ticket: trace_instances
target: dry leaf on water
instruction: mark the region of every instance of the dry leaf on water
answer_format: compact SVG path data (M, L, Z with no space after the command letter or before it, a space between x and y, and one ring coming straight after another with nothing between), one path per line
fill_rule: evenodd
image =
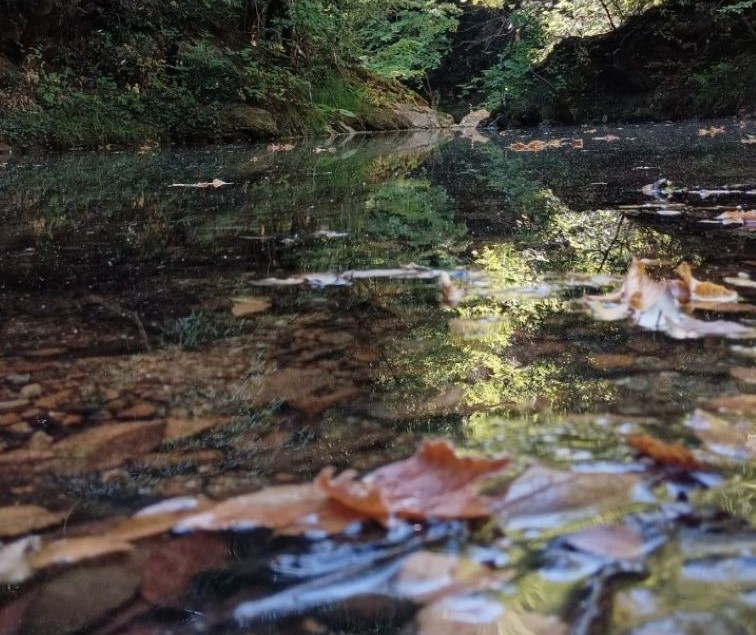
M669 444L649 436L645 435L634 435L628 436L625 440L628 446L636 450L643 455L653 459L657 463L665 466L676 467L688 470L698 470L703 466L696 460L688 449L684 447L681 443Z
M723 224L755 225L756 225L756 210L750 210L746 211L740 210L735 210L722 213L715 218Z
M270 299L262 297L236 297L232 299L233 305L231 310L233 317L244 317L265 312L272 306Z
M483 565L451 553L439 553L427 551L419 551L410 555L404 560L401 569L390 582L390 593L395 596L425 603L450 594L485 590L493 587L510 578L512 573L504 571L497 572Z
M534 140L527 143L516 142L509 145L509 149L516 152L540 152L547 149L557 149L565 147L569 147L575 149L579 149L583 148L583 139L571 139L566 138L562 139L554 139L545 141L541 140Z
M740 367L732 367L730 371L731 376L736 379L745 383L752 384L756 384L756 368Z
M273 486L257 492L232 498L221 502L207 510L190 516L176 523L173 530L180 532L196 530L246 530L261 527L277 530L281 533L301 534L311 530L324 531L330 533L338 533L354 522L362 521L365 517L331 500L318 488L312 484Z
M705 407L710 410L725 413L751 414L756 413L756 394L737 394L729 396L716 398L709 400Z
M585 529L569 535L565 539L568 544L579 551L614 559L634 559L640 557L644 552L645 542L641 533L624 525L601 525Z
M37 552L31 555L29 561L35 570L43 569L53 565L70 564L99 557L105 555L132 551L134 547L130 542L115 539L111 536L106 535L102 536L91 536L63 539L46 544Z
M442 518L473 518L484 517L490 514L486 499L477 492L484 479L501 474L509 463L509 459L488 459L456 456L452 445L444 440L425 440L413 457L380 468L361 479L351 470L334 477L332 468L326 468L315 479L316 485L326 494L344 505L373 518L386 519L394 516L411 519Z
M716 416L698 408L688 419L687 424L710 452L717 455L736 460L748 460L756 458L756 421L752 419L739 419L735 421L730 421Z
M722 125L717 127L713 126L709 128L703 128L698 130L698 136L703 137L714 137L725 133L725 129Z
M730 284L744 288L756 289L756 280L751 279L748 275L743 273L739 273L737 277L728 277L724 280L729 284Z
M723 320L705 321L692 318L684 313L683 304L688 302L693 292L690 285L697 289L699 297L716 298L731 301L734 293L718 285L697 280L687 275L688 280L654 281L646 272L644 263L634 258L622 287L618 292L602 296L584 296L584 303L596 319L610 321L629 318L643 329L663 332L676 339L695 339L708 336L739 338L756 336L756 330L737 323ZM683 274L690 273L689 269L681 265Z
M635 490L641 481L637 474L617 473L586 473L558 470L535 464L513 481L509 486L503 499L491 502L492 512L496 512L500 524L506 529L553 527L556 517L593 516L606 509L614 509L636 501Z
M27 579L33 574L33 569L29 559L30 555L38 551L41 545L41 539L37 536L28 536L0 547L0 583L7 584L14 584L19 583Z
M47 528L60 523L66 518L68 512L53 512L37 505L19 505L0 508L0 537L11 537Z
M717 302L735 302L738 298L738 294L734 291L713 283L699 280L693 277L689 263L683 262L677 267L676 271L680 276L687 286L690 292L690 299L698 301Z
M216 178L211 181L204 181L190 184L186 183L175 183L170 185L170 187L197 188L203 189L211 187L213 188L217 188L228 185L232 185L233 183L226 182L220 179Z
M423 608L416 617L418 635L567 635L568 629L566 624L554 616L546 616L534 613L520 613L507 609L499 602L492 598L482 595L458 595L443 598Z

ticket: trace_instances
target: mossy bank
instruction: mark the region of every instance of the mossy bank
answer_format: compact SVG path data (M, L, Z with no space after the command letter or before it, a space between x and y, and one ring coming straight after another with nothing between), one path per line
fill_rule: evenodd
M0 0L0 148L50 147L55 148L133 145L148 142L196 142L260 139L293 135L442 126L451 122L434 112L423 99L395 81L379 78L365 70L339 45L337 20L317 21L317 6L310 7L309 15L293 14L290 5L278 1L188 0L181 2L114 0Z

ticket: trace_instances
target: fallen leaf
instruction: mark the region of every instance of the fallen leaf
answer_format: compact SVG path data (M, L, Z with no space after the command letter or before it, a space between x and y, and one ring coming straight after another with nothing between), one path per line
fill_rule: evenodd
M615 320L629 318L639 326L647 330L663 332L676 339L695 339L708 336L739 338L756 336L756 329L725 320L705 321L692 318L684 313L680 304L689 300L691 291L685 280L655 281L646 274L644 263L634 258L623 285L618 292L601 296L584 296L583 303L597 320ZM694 281L704 286L703 293L724 296L723 287Z
M725 212L716 217L716 220L720 220L724 224L736 224L745 225L751 223L756 223L756 210L750 210L746 211L740 210L735 210L731 211Z
M19 505L0 508L0 537L10 537L44 529L60 523L68 516L67 512L53 512L37 505Z
M569 535L565 537L566 542L575 549L588 553L614 559L634 559L643 555L645 544L643 537L639 532L624 525L602 525L591 527Z
M510 484L503 499L494 501L491 505L492 511L496 513L499 523L506 529L540 528L548 527L567 518L593 516L606 509L616 509L624 504L635 502L634 490L640 483L638 475L623 473L584 473L558 470L535 464L527 470Z
M714 415L701 409L696 409L686 422L709 451L718 455L737 460L748 460L756 458L756 421L750 420L729 421Z
M496 572L485 566L452 553L439 553L427 551L419 551L408 556L403 562L400 570L390 582L390 591L392 595L420 603L426 603L448 594L485 590L511 577L511 572Z
M206 499L201 498L185 497L186 498L170 499L144 509L138 512L133 516L117 523L105 533L105 536L117 542L131 542L160 534L169 531L179 522L185 518L196 515L212 507L213 503Z
M326 468L315 478L315 484L326 494L344 505L370 517L384 520L394 516L411 519L442 518L480 518L490 514L486 499L478 493L478 488L486 478L499 475L509 463L509 459L489 459L457 456L452 445L446 440L425 440L413 457L382 467L359 480L354 471L347 471L334 478L332 468Z
M680 443L670 444L646 435L627 436L625 440L628 446L638 451L643 455L653 459L657 463L661 465L680 468L688 470L696 470L701 468L701 464L696 460L688 449Z
M30 562L30 556L40 549L41 543L40 537L31 535L0 547L0 583L9 584L17 584L29 578L33 573L33 568Z
M111 536L105 535L103 536L90 536L61 539L44 545L35 553L30 556L29 561L34 570L39 570L54 565L71 564L86 560L94 559L106 555L128 552L134 549L133 545L124 540L120 541L115 539Z
M300 534L313 530L324 531L328 533L338 533L351 524L363 520L363 516L330 500L320 489L312 484L275 486L257 492L228 499L198 514L191 515L177 522L172 529L178 532L201 530L246 530L261 527L277 530L281 533Z
M417 635L568 635L568 626L556 617L525 612L521 613L506 608L498 601L484 595L457 595L443 598L421 609L416 618Z
M170 185L170 187L197 188L202 189L211 187L216 188L228 185L233 185L233 183L226 182L220 179L216 178L211 181L205 181L194 183L175 183Z
M226 418L216 418L212 419L198 418L187 419L176 417L171 417L166 420L166 425L164 439L168 441L194 436L206 430L226 424L229 420Z
M756 368L740 367L734 367L730 369L730 373L732 377L740 381L751 384L756 384Z
M292 144L288 143L284 144L280 144L272 143L267 146L268 152L288 152L294 150L296 146Z
M699 280L693 277L689 263L683 262L675 269L687 286L690 292L690 298L697 301L720 302L735 302L738 298L738 294L734 291L713 283Z
M746 288L756 288L756 281L751 279L750 277L744 274L740 274L735 277L729 277L725 278L725 281L732 285L741 287Z
M712 137L724 134L725 130L724 126L713 126L709 128L703 128L698 130L698 136L705 137Z
M231 310L234 317L243 317L265 312L271 307L272 304L269 298L251 297L237 297L232 299L233 305Z
M724 413L728 412L742 414L747 414L756 413L756 394L737 394L730 396L715 398L708 401L705 406L706 409Z
M102 425L68 437L53 445L51 449L57 457L52 470L58 472L77 472L115 467L132 458L139 457L152 450L162 442L165 425L163 421L139 421L131 423L119 423Z

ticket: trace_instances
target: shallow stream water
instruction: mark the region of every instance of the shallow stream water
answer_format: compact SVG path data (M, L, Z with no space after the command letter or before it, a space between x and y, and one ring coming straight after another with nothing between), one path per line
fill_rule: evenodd
M729 120L618 127L549 128L493 134L467 130L388 134L265 146L162 149L7 158L0 166L0 570L0 635L250 633L699 634L756 634L756 336L756 220L746 212L756 209L756 123ZM426 438L445 438L473 454L511 457L512 475L543 468L549 485L524 492L488 521L370 524L333 537L317 531L282 538L263 529L154 536L98 557L94 546L86 557L17 575L8 548L36 534L46 540L106 534L114 521L167 498L222 500L272 486L306 483L327 466L364 472L406 457ZM675 267L687 261L695 277L737 291L738 301L684 303L685 318L727 324L705 337L698 321L678 330L663 327L664 312L653 319L599 321L582 298L619 290L634 258L642 259L653 280L676 280ZM650 438L681 450L674 456L646 449ZM407 565L417 553L432 554L434 564ZM461 585L459 563L479 570ZM426 588L451 575L444 592Z

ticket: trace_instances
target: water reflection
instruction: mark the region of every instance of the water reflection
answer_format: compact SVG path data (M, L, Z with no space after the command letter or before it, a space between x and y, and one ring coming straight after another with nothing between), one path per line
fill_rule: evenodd
M440 632L439 615L454 615L460 629L473 613L491 618L469 632L560 632L594 618L608 633L645 632L661 624L683 629L697 610L741 625L752 594L753 477L749 442L753 419L751 361L720 338L677 342L623 323L596 323L581 309L580 296L618 285L633 255L661 259L669 271L686 259L703 278L717 281L754 268L753 234L746 228L700 224L733 204L750 205L746 187L702 198L690 192L752 182L752 148L739 143L735 126L717 138L703 138L689 125L517 132L486 143L435 132L298 143L294 149L234 147L21 158L0 169L0 378L0 513L18 503L42 504L58 515L1 539L46 530L61 536L60 517L79 533L155 499L200 494L219 499L272 484L307 481L325 465L366 470L408 455L423 434L451 436L468 448L513 455L516 471L535 461L558 469L546 491L562 508L508 514L484 526L440 531L417 524L404 536L387 536L377 527L335 543L320 536L280 542L258 533L147 542L125 559L50 572L0 594L0 622L11 635L34 632L145 633L192 632L192 619L224 633L235 629L234 606L256 616L314 588L311 605L261 619L268 632ZM456 554L497 569L472 598L423 600L407 596L406 541L418 538L435 553ZM460 294L443 305L437 276L351 278L344 286L257 285L262 279L366 269L395 269L413 263L413 271L448 271ZM690 473L640 455L624 442L630 434L683 443L705 467ZM691 555L674 534L683 523L693 527L699 544L716 535L746 535L741 552ZM55 615L64 589L85 590L109 585L116 590L94 611ZM603 531L600 546L634 534L641 547L621 565L573 537L587 530ZM336 556L351 564L375 561L388 542L402 551L356 575L329 586ZM598 473L602 482L629 483L633 495L590 508L601 492L577 487ZM704 603L701 579L710 572L738 583ZM743 286L736 320L752 324L753 291ZM642 189L663 177L675 185L661 202ZM692 424L691 413L698 407L723 418ZM181 575L171 582L152 560L171 563ZM217 188L172 188L216 179L231 183ZM516 152L536 139L539 152ZM610 607L619 580L627 585ZM582 143L547 144L565 137Z

